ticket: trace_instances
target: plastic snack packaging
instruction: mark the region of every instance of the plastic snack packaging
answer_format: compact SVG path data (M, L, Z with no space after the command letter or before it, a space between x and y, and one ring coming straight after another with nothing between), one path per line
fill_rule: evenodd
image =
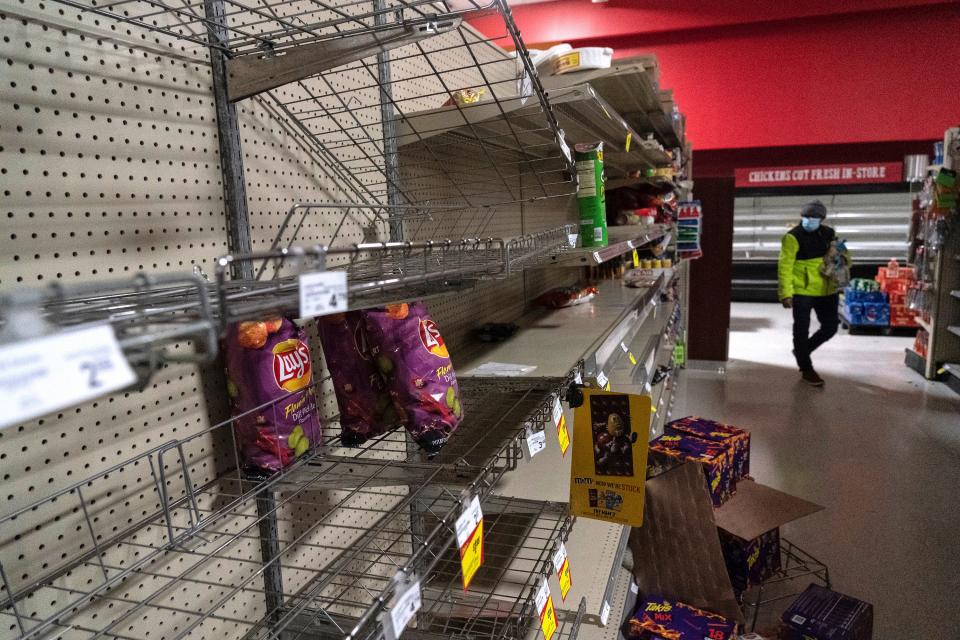
M552 289L542 294L536 298L536 302L541 305L550 308L560 308L573 306L585 303L591 301L598 293L597 287L593 286L567 286Z
M275 318L260 322L241 322L230 326L225 341L225 354L228 379L228 390L236 420L234 425L241 462L245 468L265 472L276 472L321 443L321 431L312 379L311 359L305 333L289 319Z
M370 438L384 433L401 422L400 415L387 388L386 382L377 367L371 354L363 312L352 311L318 317L316 322L325 360L330 373L340 413L341 443L345 446L358 446Z
M580 234L583 247L606 247L608 242L603 165L603 142L575 145L575 160L579 184L577 195L580 223Z
M652 594L638 599L636 609L626 625L626 636L632 640L644 638L661 638L673 640L733 640L736 623L721 616L675 600Z
M384 379L398 409L402 409L401 419L414 440L430 455L437 454L463 420L463 412L457 380L446 345L435 323L422 302L407 304L389 305L385 308L364 311L371 353L375 365Z

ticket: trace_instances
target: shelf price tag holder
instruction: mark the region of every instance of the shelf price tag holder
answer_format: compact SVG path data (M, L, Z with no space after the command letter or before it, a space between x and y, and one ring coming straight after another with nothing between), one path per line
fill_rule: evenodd
M422 607L421 585L415 574L408 575L402 570L396 573L393 579L395 585L394 593L389 606L389 613L383 618L384 640L397 640L411 620Z
M546 448L546 434L545 430L535 430L532 425L528 424L526 426L526 445L531 459Z
M558 547L553 556L552 561L558 577L562 601L564 602L572 585L572 578L570 570L568 553L563 542L559 541Z
M557 432L562 457L566 457L565 456L570 444L570 439L568 430L559 396L554 399L552 410L552 420Z
M483 536L483 516L479 498L471 492L464 501L464 509L457 518L455 528L461 563L463 589L467 590L474 576L484 561Z
M545 640L551 640L557 629L557 623L556 614L547 580L543 579L535 597L535 603L540 623L541 630Z
M112 328L107 323L79 327L49 335L24 340L22 336L14 335L15 341L0 346L0 396L3 400L4 411L0 421L0 429L86 401L134 384L137 378L124 355ZM3 334L18 334L8 326Z
M348 311L348 292L347 275L345 271L330 271L326 269L326 247L318 246L309 270L303 270L303 262L310 259L306 256L299 255L297 265L301 269L298 276L299 318L309 318Z

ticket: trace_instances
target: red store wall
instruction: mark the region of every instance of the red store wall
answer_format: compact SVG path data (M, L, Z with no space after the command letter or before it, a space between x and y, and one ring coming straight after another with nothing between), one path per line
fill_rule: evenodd
M944 128L960 122L960 37L960 2L865 0L841 2L783 0L779 2L705 3L682 0L655 3L644 0L612 0L604 4L592 4L587 0L563 0L514 6L514 17L529 48L568 40L575 46L613 46L616 58L652 52L661 60L661 87L674 89L680 108L688 117L688 135L696 150L941 139ZM483 31L486 22L481 19L473 23Z

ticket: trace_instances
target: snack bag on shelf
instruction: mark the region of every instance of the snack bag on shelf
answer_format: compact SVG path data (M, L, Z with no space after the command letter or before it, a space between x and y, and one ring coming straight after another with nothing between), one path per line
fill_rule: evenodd
M737 623L724 617L675 600L652 594L637 600L637 607L627 624L627 637L633 640L649 638L671 640L732 640Z
M400 415L395 406L385 381L375 363L370 350L364 315L359 310L317 317L317 327L325 360L330 373L340 414L341 442L344 446L358 446L370 438L384 433L401 422Z
M274 473L321 443L321 431L312 379L311 358L304 331L287 318L275 318L260 322L240 322L229 327L225 342L225 353L229 393L236 418L234 425L241 462L247 468Z
M542 294L536 298L536 302L541 305L550 308L560 308L573 306L586 303L592 300L598 293L597 287L593 286L567 286L563 287L556 287Z
M371 353L375 365L383 376L404 424L414 440L430 455L437 454L463 420L463 412L457 380L445 342L422 301L409 304L389 305L385 308L364 311Z

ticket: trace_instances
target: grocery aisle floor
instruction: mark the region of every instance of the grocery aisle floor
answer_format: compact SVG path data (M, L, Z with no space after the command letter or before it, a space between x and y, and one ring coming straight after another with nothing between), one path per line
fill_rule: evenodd
M913 338L850 336L844 330L812 356L816 369L826 381L825 389L815 389L801 383L791 354L791 316L777 304L734 303L731 314L730 359L725 373L688 370L675 415L697 414L745 427L752 431L751 473L758 481L825 506L826 510L784 527L781 534L828 565L836 589L875 604L875 640L951 638L960 624L960 435L960 399L942 384L928 383L903 365L903 351Z

